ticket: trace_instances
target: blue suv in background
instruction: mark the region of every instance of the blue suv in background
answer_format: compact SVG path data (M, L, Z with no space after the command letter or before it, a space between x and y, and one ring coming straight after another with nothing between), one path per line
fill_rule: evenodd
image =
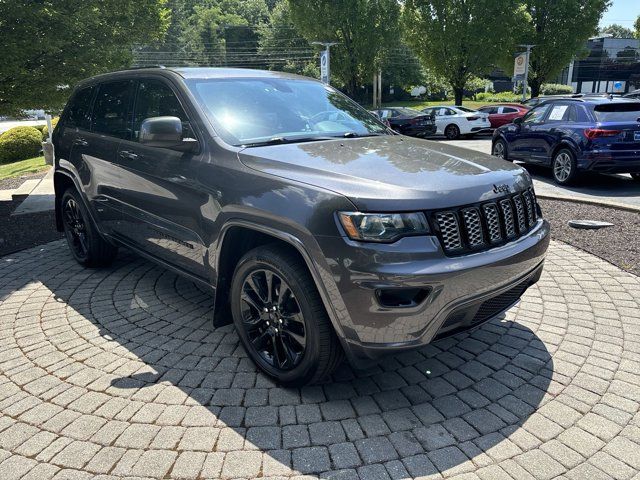
M563 98L543 102L512 123L498 128L494 131L492 142L492 154L510 161L517 160L551 167L554 180L559 184L571 184L582 170L606 173L630 173L636 181L640 181L640 101L617 98Z

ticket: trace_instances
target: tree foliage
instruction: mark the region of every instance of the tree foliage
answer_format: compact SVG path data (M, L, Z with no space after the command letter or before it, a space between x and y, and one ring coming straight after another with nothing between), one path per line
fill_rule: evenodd
M609 4L610 0L524 0L527 17L526 26L518 31L522 32L518 43L534 44L531 54L529 76L528 80L534 97L539 95L541 85L547 81L552 79L576 56L583 52L586 41L597 32L598 23Z
M331 75L343 84L348 94L355 97L359 86L370 82L374 72L378 69L386 46L398 37L398 23L400 8L398 0L289 0L292 20L299 32L309 41L332 41L340 43L331 49Z
M268 61L267 68L316 77L320 76L316 60L307 56L306 52L311 49L310 44L298 32L292 20L288 0L280 0L273 7L270 13L268 22L257 28L260 39L258 53L272 60Z
M69 89L81 79L96 74L129 66L131 61L131 47L134 43L158 39L164 34L168 21L168 12L165 7L165 0L10 0L0 2L0 30L2 34L3 51L0 66L0 114L17 114L23 109L35 107L54 109L60 108L69 93Z
M611 24L601 29L599 32L600 35L610 35L614 38L634 38L635 34L634 30L630 29L618 24Z
M640 39L640 14L636 19L634 23L635 35L636 38Z
M512 32L522 18L521 11L513 0L407 0L403 14L403 23L407 41L427 67L431 68L436 74L446 78L454 91L456 104L461 105L465 85L472 75L478 75L488 72L498 61L501 57L511 52L513 45Z

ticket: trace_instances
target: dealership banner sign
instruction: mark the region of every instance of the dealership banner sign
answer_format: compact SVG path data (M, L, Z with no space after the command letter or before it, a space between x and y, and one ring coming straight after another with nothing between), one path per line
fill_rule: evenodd
M514 77L519 80L523 79L525 73L527 57L526 53L521 53L515 57L514 66Z

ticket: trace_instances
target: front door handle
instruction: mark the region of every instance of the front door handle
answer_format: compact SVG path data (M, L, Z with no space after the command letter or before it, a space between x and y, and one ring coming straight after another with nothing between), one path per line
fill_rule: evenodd
M84 147L88 146L88 142L83 138L76 138L73 143L75 145L80 146L84 146Z
M138 159L139 156L136 154L130 151L120 151L119 154L120 157L125 159L134 160Z

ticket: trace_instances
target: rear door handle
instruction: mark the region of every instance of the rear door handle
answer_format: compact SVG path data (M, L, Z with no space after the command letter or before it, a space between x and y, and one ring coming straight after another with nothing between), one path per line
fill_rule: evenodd
M120 157L123 158L131 160L136 160L140 156L130 151L120 151L119 154Z
M74 145L81 146L88 146L88 142L83 138L76 138L73 143Z

